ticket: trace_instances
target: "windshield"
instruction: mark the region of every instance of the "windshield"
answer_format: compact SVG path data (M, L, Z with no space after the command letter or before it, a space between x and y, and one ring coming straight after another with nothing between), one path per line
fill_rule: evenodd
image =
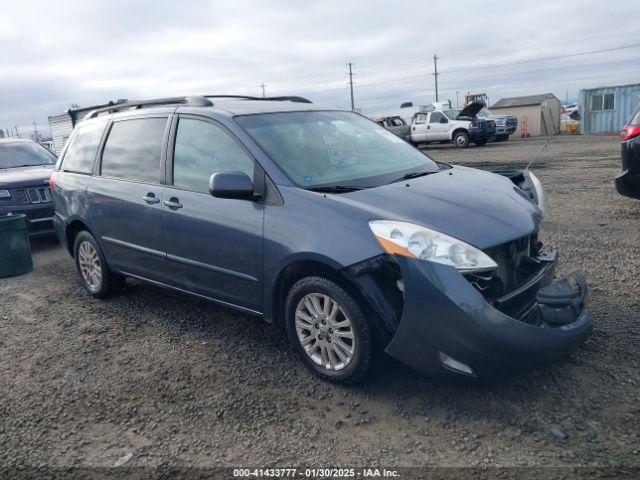
M306 188L330 185L369 187L385 184L405 173L416 171L432 173L440 170L438 164L387 130L355 113L335 111L308 111L249 115L236 117L237 121L284 172L298 185Z
M482 108L478 113L477 115L480 116L485 117L491 115L491 112L485 108Z
M0 143L0 168L13 168L27 166L32 166L53 165L56 161L56 157L45 148L38 144L34 143Z

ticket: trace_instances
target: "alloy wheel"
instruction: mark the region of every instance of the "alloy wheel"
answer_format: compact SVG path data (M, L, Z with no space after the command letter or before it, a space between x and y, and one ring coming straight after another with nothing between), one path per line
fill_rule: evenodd
M98 253L96 249L92 243L88 241L83 241L78 248L78 262L81 274L86 284L92 291L96 291L100 289L102 281L102 267Z
M295 315L295 326L298 339L304 350L314 363L330 371L339 371L347 367L354 357L356 343L355 334L351 320L336 301L327 295L319 293L311 293L304 296L297 305Z

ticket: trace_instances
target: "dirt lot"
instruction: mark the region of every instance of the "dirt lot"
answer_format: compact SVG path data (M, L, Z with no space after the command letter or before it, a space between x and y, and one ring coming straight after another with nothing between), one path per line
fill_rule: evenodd
M561 274L581 268L591 284L590 310L596 326L592 338L563 361L489 385L430 381L388 358L381 359L364 385L345 388L317 380L297 361L281 333L255 319L194 298L142 284L133 284L121 295L104 302L90 298L77 284L72 260L53 240L34 244L35 272L21 277L0 280L0 465L113 466L123 455L134 454L126 465L233 466L414 466L421 465L580 466L638 466L640 462L640 344L639 328L640 203L618 196L611 183L619 164L619 142L615 136L555 137L539 157L535 168L549 194L549 212L543 228L543 240L561 250ZM444 145L425 150L437 160L486 168L525 165L545 142L535 139L461 150Z

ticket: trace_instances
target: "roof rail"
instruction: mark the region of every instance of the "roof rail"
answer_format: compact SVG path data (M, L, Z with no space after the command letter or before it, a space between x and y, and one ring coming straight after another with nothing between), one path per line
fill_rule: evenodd
M185 97L174 97L144 100L119 100L111 105L107 105L102 107L91 110L83 119L95 118L102 113L112 113L127 109L137 109L145 107L167 105L185 104L192 106L213 106L213 102L202 96L189 96Z
M225 98L240 99L262 101L288 101L302 103L313 103L305 97L297 96L281 96L265 97L261 97L242 95L231 95L217 94L215 95L205 95L204 98Z
M68 112L79 113L88 111L83 119L95 118L99 115L105 113L113 113L124 110L129 110L155 106L168 105L187 105L196 107L213 106L212 98L229 98L262 101L288 101L302 103L313 103L304 97L296 96L259 97L240 95L205 95L203 96L172 97L144 100L133 100L121 99L101 106L78 109ZM75 115L71 116L75 121Z

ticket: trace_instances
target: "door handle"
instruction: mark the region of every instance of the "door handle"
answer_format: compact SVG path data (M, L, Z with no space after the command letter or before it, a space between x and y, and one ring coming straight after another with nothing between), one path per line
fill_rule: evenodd
M172 209L179 209L183 207L183 206L179 201L177 198L173 197L170 200L166 201L166 200L162 203L166 206Z
M157 198L154 193L150 192L145 196L141 198L146 202L150 204L156 204L160 202L160 199Z

